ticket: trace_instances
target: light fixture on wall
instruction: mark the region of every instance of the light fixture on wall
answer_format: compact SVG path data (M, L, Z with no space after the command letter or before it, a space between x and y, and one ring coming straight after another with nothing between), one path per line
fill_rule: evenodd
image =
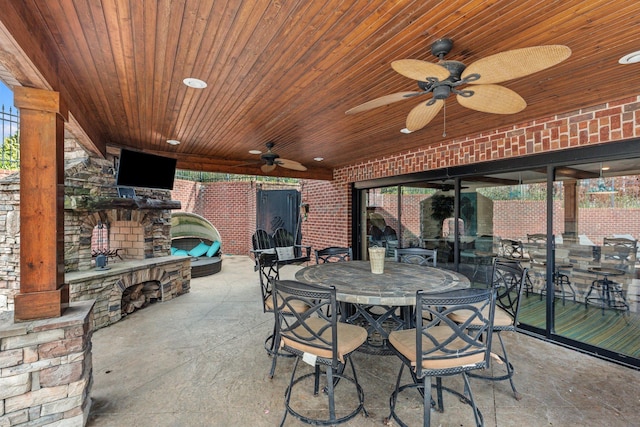
M613 181L611 187L607 186L603 174L603 170L607 169L609 168L603 168L602 163L600 165L600 172L596 188L591 188L586 192L589 194L613 194L617 192L614 188Z

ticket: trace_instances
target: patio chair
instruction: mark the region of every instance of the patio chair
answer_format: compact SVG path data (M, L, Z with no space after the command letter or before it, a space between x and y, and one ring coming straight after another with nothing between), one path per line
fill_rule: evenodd
M254 257L255 265L253 269L257 271L259 267L258 264L258 258L259 254L264 252L268 253L275 254L275 248L272 237L263 229L257 229L252 236L252 244L253 250L251 251Z
M417 388L423 400L423 426L430 426L431 410L433 406L440 412L444 412L443 391L453 394L462 402L471 406L477 427L483 425L483 417L475 403L467 375L470 371L485 368L489 364L491 331L493 321L495 289L466 288L442 293L429 294L419 290L416 295L416 308L415 319L417 328L394 331L389 334L389 343L402 361L395 388L390 399L390 416L402 426L407 426L398 415L397 410L400 393L411 388ZM442 385L442 376L462 375L465 389L461 392ZM413 382L400 386L405 365L409 370ZM465 321L458 323L451 320L456 315L464 317ZM432 399L432 389L436 389L436 399ZM471 325L475 325L472 330L467 329ZM435 376L436 383L431 382Z
M605 312L605 308L621 309L625 311L629 311L630 307L623 284L611 279L616 276L622 278L627 274L634 272L637 252L637 240L625 238L609 238L603 238L603 244L600 253L600 268L596 268L599 272L590 287L585 297L585 308L590 303L595 302L601 306L603 316ZM591 296L594 291L596 296Z
M554 294L561 297L563 307L566 303L566 298L571 297L575 303L576 301L576 293L568 275L561 272L560 267L557 263L553 274ZM537 268L546 278L546 254L538 253L540 252L530 251L531 265L531 270ZM540 301L546 295L547 291L546 280L540 291ZM568 268L572 266L568 263L565 267Z
M335 288L303 283L291 280L275 280L274 285L274 295L276 322L276 345L283 350L291 353L296 356L290 382L285 392L285 412L280 426L284 425L287 415L291 414L303 422L318 425L333 425L348 421L362 411L366 414L364 407L364 392L357 379L355 368L350 356L367 339L367 330L356 325L338 322L337 316L327 316L326 312L335 313L337 308L336 292ZM306 381L313 376L313 396L320 394L320 380L322 376L326 377L326 384L323 391L328 400L328 406L318 410L318 404L314 403L307 413L301 408L293 408L291 401L299 403L309 400L298 396L305 395L300 386L312 381ZM353 387L357 397L356 409L344 408L336 408L336 403L341 404L344 400L335 400L334 390L336 386ZM314 371L295 378L300 359L314 367ZM345 371L347 360L351 367L353 378L346 376ZM308 305L309 309L302 312L295 311L295 306ZM322 373L321 366L325 368Z
M297 244L293 234L281 227L275 230L272 237L275 250L278 256L278 260L281 265L288 264L301 264L310 260L311 250L311 246L305 246Z
M316 263L319 264L329 262L334 262L351 261L353 258L352 251L352 247L329 247L319 250L314 250Z
M263 252L257 255L257 259L264 313L274 313L273 290L273 282L279 279L279 265L276 253ZM273 332L265 339L264 346L269 356L272 356L272 365L269 374L269 379L273 378L278 357L293 357L290 353L280 351L276 344L275 336L277 327L274 322ZM297 311L304 311L308 309L308 305L293 305L293 309Z
M395 248L395 258L397 262L401 262L422 265L428 265L436 267L437 261L437 249L409 248Z
M488 282L488 276L491 271L494 259L496 255L493 248L494 237L491 235L479 235L473 243L473 248L468 248L460 251L460 258L465 262L473 263L473 271L470 279L473 283L480 274L484 275L484 282Z
M496 354L489 344L493 357L498 358L505 367L506 373L490 374L470 373L468 376L495 381L509 380L515 399L520 401L521 395L516 389L513 381L514 371L513 366L509 360L507 351L500 332L507 331L515 331L518 324L518 318L522 294L527 275L527 268L523 268L519 263L496 260L493 267L491 288L496 289L496 306L492 333L497 336L501 346L501 354ZM462 313L456 313L450 318L461 324L467 324L470 329L478 327L474 324L469 324L469 318ZM492 343L492 338L488 335L487 342Z

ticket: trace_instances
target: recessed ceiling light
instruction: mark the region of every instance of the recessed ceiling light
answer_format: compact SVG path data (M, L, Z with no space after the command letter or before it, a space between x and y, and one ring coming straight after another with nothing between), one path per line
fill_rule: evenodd
M312 159L319 162L324 160L324 158L322 157L315 157Z
M258 155L263 153L259 150L249 150L250 155L251 154L253 154Z
M202 80L195 78L184 78L183 83L189 87L198 89L202 89L207 87L207 83Z
M610 170L610 167L608 166L602 166L601 170L605 171Z
M408 134L412 133L413 132L408 129L408 128L404 128L400 130L401 133Z
M617 61L621 64L631 64L640 62L640 51L636 51L626 55L621 58Z
M173 139L168 139L167 142L168 144L173 145L179 145L181 141Z

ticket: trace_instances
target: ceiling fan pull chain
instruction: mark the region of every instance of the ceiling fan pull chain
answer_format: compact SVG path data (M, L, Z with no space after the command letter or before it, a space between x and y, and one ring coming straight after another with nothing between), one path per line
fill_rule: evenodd
M447 101L443 100L443 132L442 136L445 137L446 137L446 102Z

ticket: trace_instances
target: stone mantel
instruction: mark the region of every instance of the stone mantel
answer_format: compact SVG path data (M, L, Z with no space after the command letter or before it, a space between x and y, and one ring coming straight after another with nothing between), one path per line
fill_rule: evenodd
M143 197L135 197L131 198L121 197L97 197L81 195L82 196L65 196L64 210L86 211L90 212L108 209L146 209L169 210L177 210L181 209L181 202L177 200L165 200Z

